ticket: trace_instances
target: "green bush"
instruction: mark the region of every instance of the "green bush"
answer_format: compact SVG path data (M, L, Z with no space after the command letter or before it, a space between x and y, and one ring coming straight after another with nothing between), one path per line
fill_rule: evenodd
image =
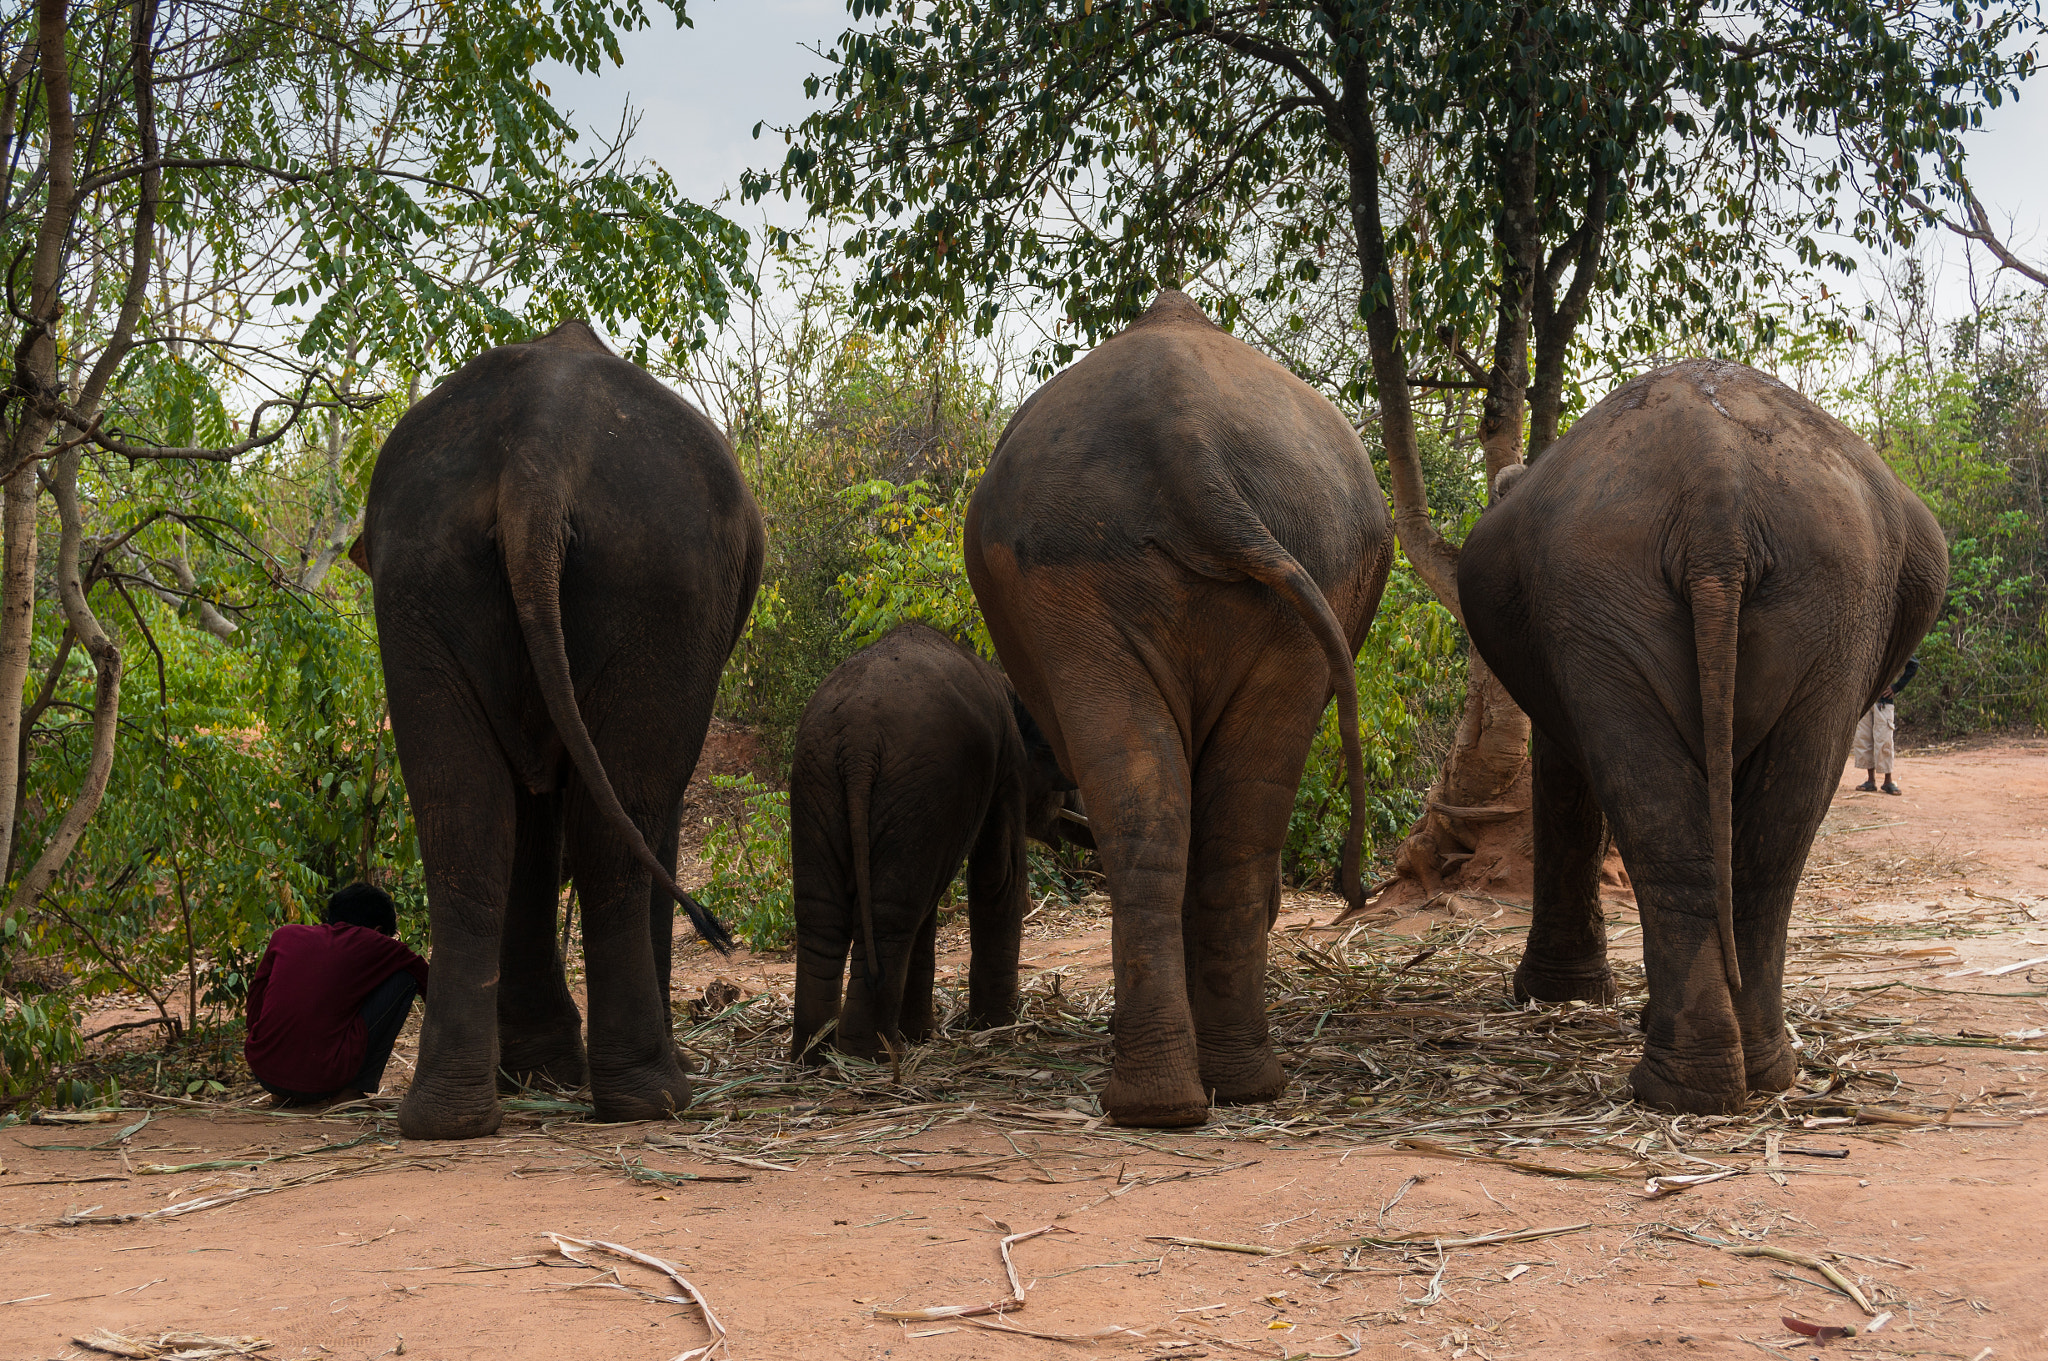
M49 996L0 999L0 1111L39 1097L61 1105L81 1104L94 1093L83 1081L59 1079L60 1070L77 1061L83 1053L76 1013L65 998Z
M806 326L738 385L745 392L781 394L779 402L750 405L738 421L737 453L769 528L761 603L725 674L720 713L756 728L784 759L803 709L823 679L852 652L905 618L923 618L968 640L978 619L959 561L958 527L975 477L992 449L1003 411L995 384L964 350L940 336L879 338L854 329Z
M1944 328L1927 320L1924 279L1910 265L1896 283L1905 319L1886 323L1873 335L1860 374L1839 393L1854 418L1899 476L1922 497L1942 528L1950 553L1950 580L1941 615L1918 651L1923 670L1898 703L1901 725L1933 735L1951 735L1987 727L2048 724L2048 516L2043 510L2048 483L2048 297L2037 293L1993 303Z
M794 939L793 886L790 857L789 794L766 786L751 775L712 777L711 783L726 811L708 820L702 854L710 869L710 879L699 896L706 906L728 923L753 951L786 949Z
M853 547L854 565L836 581L848 615L843 633L855 647L868 645L902 623L918 620L964 643L994 662L997 654L964 569L963 543L967 504L984 469L967 469L950 495L942 497L924 480L900 486L879 479L848 488L842 499L867 517L869 531Z

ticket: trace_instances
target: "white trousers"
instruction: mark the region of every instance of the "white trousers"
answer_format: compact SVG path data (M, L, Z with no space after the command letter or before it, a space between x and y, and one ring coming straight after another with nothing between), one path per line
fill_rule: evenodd
M1874 770L1886 776L1893 774L1894 750L1895 708L1888 704L1874 704L1858 721L1851 764L1857 769L1868 771Z

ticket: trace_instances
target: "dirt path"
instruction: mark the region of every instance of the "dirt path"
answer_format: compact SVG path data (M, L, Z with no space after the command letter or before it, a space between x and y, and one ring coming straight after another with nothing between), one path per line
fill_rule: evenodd
M84 1152L35 1148L113 1141L141 1112L89 1127L11 1127L0 1146L0 1357L87 1356L71 1339L102 1328L134 1338L172 1330L271 1339L273 1357L677 1358L708 1339L695 1310L621 1291L557 1256L546 1231L616 1242L668 1260L707 1295L740 1358L1037 1358L1084 1350L1129 1357L1809 1357L1817 1346L1780 1319L1869 1326L1867 1314L1799 1261L1726 1251L1763 1246L1829 1262L1887 1322L1833 1348L1854 1356L2048 1358L2048 1099L2048 964L1984 973L2048 955L2048 743L2009 741L1905 756L1900 798L1839 793L1800 899L1788 993L1811 1062L1800 1095L1729 1121L1654 1118L1617 1098L1633 1045L1626 1007L1515 1011L1500 996L1523 917L1512 904L1465 899L1457 918L1384 923L1363 933L1327 932L1328 900L1291 899L1275 947L1275 1025L1297 1085L1277 1106L1225 1113L1205 1131L1149 1135L1102 1128L1087 1094L1105 1062L1106 919L1088 905L1042 916L1029 928L1030 1020L1013 1036L948 1036L905 1068L818 1079L777 1066L788 965L687 955L678 997L723 977L754 996L685 1033L710 1066L690 1121L601 1127L536 1101L495 1138L454 1145L405 1144L372 1119L160 1110L123 1144ZM1002 1239L1051 1224L1055 1229L1010 1248L1028 1302L1000 1326L1060 1335L1131 1329L1088 1346L997 1333L971 1320L892 1321L875 1312L1002 1299ZM1645 1177L1731 1174L1645 1199ZM665 1296L676 1287L620 1262L623 1283ZM1626 964L1634 914L1615 905L1616 961ZM966 961L956 941L940 968L957 979Z

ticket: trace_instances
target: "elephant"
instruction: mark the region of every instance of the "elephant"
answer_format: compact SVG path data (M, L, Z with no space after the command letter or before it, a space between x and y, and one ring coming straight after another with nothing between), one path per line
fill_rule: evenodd
M938 905L964 859L968 862L970 940L969 1024L983 1030L1016 1020L1021 928L1029 904L1026 837L1057 848L1066 792L1071 789L1040 730L1002 673L952 640L922 623L905 623L839 665L814 694L796 728L790 784L790 821L798 967L791 1061L822 1061L826 1026L836 1020L835 1048L868 1059L931 1036ZM844 1013L839 1006L850 946L854 963Z
M1331 404L1276 363L1214 325L1182 291L1164 290L1138 321L1035 391L1009 422L971 499L964 533L964 564L1004 668L1081 793L1112 898L1114 1066L1100 1101L1109 1119L1126 1126L1178 1127L1203 1123L1210 1104L1267 1101L1285 1089L1264 1010L1266 938L1278 913L1280 857L1302 772L1323 712L1335 694L1351 789L1363 789L1354 666L1387 578L1394 539L1385 500L1357 434ZM1339 885L1357 904L1363 802L1354 798Z
M1639 901L1648 989L1642 1057L1630 1077L1636 1099L1648 1105L1701 1115L1738 1111L1751 1091L1783 1091L1798 1075L1781 1008L1789 912L1806 857L1842 772L1856 720L1901 668L1938 613L1947 583L1947 547L1932 515L1866 442L1785 384L1739 364L1694 359L1646 373L1612 392L1496 497L1463 544L1456 576L1466 624L1480 654L1532 721L1534 893L1530 934L1513 983L1516 998L1548 1002L1613 999L1597 876L1609 834L1619 847Z
M410 1138L477 1138L500 1124L499 1079L538 1076L575 1087L587 1073L580 1021L554 940L565 844L582 909L590 1011L587 1077L599 1120L659 1119L687 1104L689 1088L668 1019L672 900L682 904L703 937L729 948L729 936L673 880L683 795L707 731L721 670L750 613L765 553L763 522L724 435L691 404L607 348L585 322L568 321L536 340L494 348L471 360L405 414L380 450L352 559L371 576L390 718L424 861L434 955L416 1075L399 1109L399 1130Z

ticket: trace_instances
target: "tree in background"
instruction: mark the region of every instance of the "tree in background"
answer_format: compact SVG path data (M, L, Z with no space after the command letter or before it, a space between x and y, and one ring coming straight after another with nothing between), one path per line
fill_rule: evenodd
M1928 277L1919 258L1909 258L1889 277L1856 346L1824 349L1828 369L1817 382L1934 512L1950 548L1949 584L1942 614L1918 651L1924 673L1900 699L1900 721L1943 736L1986 727L2048 724L2048 451L2048 294L2029 287L1983 299L1969 314L1945 323L1934 317Z
M10 263L0 337L12 362L0 398L0 480L6 488L0 592L0 880L12 883L3 922L13 943L32 920L61 923L103 962L114 916L141 922L189 898L199 856L262 865L312 846L270 901L279 911L370 862L368 846L341 852L362 821L332 816L347 802L365 817L393 800L373 654L360 629L361 591L348 587L331 621L310 596L351 536L375 442L430 375L568 314L594 318L644 364L701 345L747 277L744 232L679 196L665 173L626 159L626 136L589 150L533 72L543 60L589 70L621 57L616 34L650 22L643 0L374 4L348 0L230 9L183 0L37 0L0 18L0 256ZM72 881L97 887L92 911L66 886L67 864L118 776L120 818ZM199 648L242 647L257 655L239 684L219 688L232 660L188 666L194 641L161 636L167 618L196 625ZM259 790L294 831L268 848L229 826ZM157 702L124 717L124 663L146 646ZM59 535L54 565L38 566L45 489ZM267 786L224 776L234 749L259 760ZM169 692L172 679L216 687L216 706ZM202 737L227 765L194 785ZM297 721L292 753L263 743ZM61 619L38 619L39 595L57 597ZM222 823L189 800L208 786ZM80 661L90 666L90 699L77 699ZM659 5L684 24L683 0Z
M1557 436L1572 352L1594 310L1616 345L1682 334L1712 345L1774 322L1767 301L1795 268L1852 264L1828 243L1831 231L1875 245L1908 239L1918 222L1905 198L1991 100L2012 92L2032 67L2031 52L2004 52L2032 11L2004 1L1726 0L1713 6L1635 0L1616 6L1354 0L902 0L848 0L854 21L809 90L826 105L797 127L780 172L750 176L747 193L803 194L813 214L854 220L845 251L862 264L852 297L864 318L900 329L965 317L986 335L1013 297L1056 307L1062 331L1044 358L1055 364L1136 317L1159 287L1207 277L1227 284L1205 302L1228 325L1249 300L1277 301L1317 283L1340 242L1358 261L1349 364L1324 378L1335 398L1374 404L1405 558L1439 602L1456 614L1456 529L1432 519L1415 412L1417 392L1468 391L1477 398L1484 484ZM1425 885L1526 796L1527 721L1473 656L1464 724L1401 861ZM1841 192L1852 181L1867 191L1851 210ZM1262 257L1243 255L1251 227Z

